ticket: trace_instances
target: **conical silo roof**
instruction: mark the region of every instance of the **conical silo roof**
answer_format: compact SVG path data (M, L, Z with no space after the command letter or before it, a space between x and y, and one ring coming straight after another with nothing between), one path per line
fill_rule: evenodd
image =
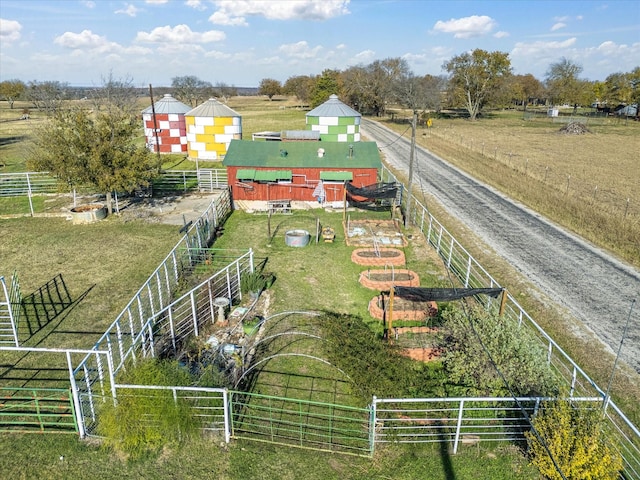
M223 104L214 98L210 98L210 99L186 113L187 116L202 117L239 117L239 114L229 107Z
M143 110L141 114L153 114L154 108L156 114L184 114L191 110L191 107L181 102L176 99L170 94L165 94L163 98L154 103L154 107L150 106Z
M327 101L307 113L307 116L320 117L361 117L361 114L347 105L340 101L337 95L332 94Z

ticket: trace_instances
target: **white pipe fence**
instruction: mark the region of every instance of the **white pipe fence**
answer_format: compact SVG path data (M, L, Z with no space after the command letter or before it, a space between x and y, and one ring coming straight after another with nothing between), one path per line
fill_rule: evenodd
M227 174L225 167L216 169L180 170L168 170L161 173L153 183L153 190L161 192L183 192L195 191L211 193L220 190L228 189ZM0 173L0 197L22 197L26 196L30 198L37 195L60 193L62 191L58 180L47 172L16 172L14 173ZM65 193L72 193L74 189L68 189ZM82 189L87 190L88 186Z
M167 391L171 392L174 402L182 402L190 407L191 413L200 426L201 431L208 433L217 433L222 435L225 442L229 443L231 435L231 410L229 402L229 390L222 388L188 387L172 386L158 386L123 384L115 384L115 390L117 394L116 400L128 396L135 396L144 395L146 391ZM144 421L149 422L156 420L148 416Z
M95 398L107 399L109 392L114 399L117 393L113 377L127 359L141 352L144 357L176 348L176 343L198 330L199 316L206 321L213 319L211 301L217 293L230 299L239 294L239 279L243 269L253 269L253 258L250 252L244 265L240 260L219 271L208 280L173 302L169 300L181 272L194 268L194 254L207 246L218 225L231 210L231 199L227 190L192 227L136 294L100 340L71 373L71 381L77 393L82 436L93 433L96 423ZM399 440L415 443L429 439L451 443L456 451L461 444L470 441L509 441L520 438L515 433L526 430L523 420L513 406L515 398L403 399L374 399L371 406L369 430L372 453L376 443ZM499 284L428 211L415 197L411 220L418 227L443 259L450 270L464 287L499 288ZM573 400L604 402L605 393L556 343L528 314L512 296L508 294L504 314L523 327L532 330L548 352L547 361L567 382ZM626 478L640 478L640 432L611 400L603 408L609 435L623 457ZM541 399L516 399L530 406L532 414ZM391 172L383 168L382 181L398 181ZM417 404L421 402L425 405L417 409L408 409L397 405ZM446 429L435 430L434 424L446 420ZM158 337L157 326L163 331Z
M450 271L464 287L477 288L500 288L501 286L427 209L417 198L413 195L410 221L420 229L429 244L433 246ZM513 296L507 293L507 299L504 305L504 315L523 327L528 328L547 351L547 363L555 369L567 383L571 396L591 397L598 396L605 400L606 394L533 319L516 300ZM624 454L625 471L633 472L640 479L640 431L610 399L604 405L605 415L615 442ZM392 172L383 166L382 173L382 181L400 183ZM478 301L484 302L487 307L496 300L490 298L478 297ZM407 195L406 187L402 184L403 198Z

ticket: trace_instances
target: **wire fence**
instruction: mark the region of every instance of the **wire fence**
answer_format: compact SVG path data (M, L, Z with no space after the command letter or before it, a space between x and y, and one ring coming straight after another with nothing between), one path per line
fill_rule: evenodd
M604 413L608 423L609 430L621 452L626 454L624 458L625 468L637 475L630 478L640 478L640 432L606 394L534 320L509 292L503 306L505 316L524 328L528 329L547 352L547 362L566 382L572 397L599 397L604 403ZM416 197L412 196L412 207L410 221L420 229L429 244L433 246L448 268L464 288L500 288L501 286L484 268L427 209ZM383 165L382 182L399 182L395 176ZM483 302L488 307L497 300L487 297L479 296L478 301ZM403 199L407 194L406 188L403 184Z
M367 412L360 411L354 416L346 414L350 407L336 405L314 410L313 403L293 399L259 400L245 392L237 392L237 401L223 402L234 425L224 432L226 437L247 438L315 449L349 452L359 455L372 455L377 443L401 440L408 443L420 443L427 439L457 446L478 441L520 441L526 428L523 412L535 412L535 405L544 399L484 398L444 399L374 399ZM211 321L213 313L211 299L215 295L236 296L242 268L253 269L248 259L242 267L240 261L212 275L213 283L208 280L174 301L170 298L183 271L193 269L195 262L231 209L230 195L226 190L192 227L136 294L103 336L79 363L72 362L69 352L64 353L68 360L74 405L78 413L78 428L81 436L95 434L99 412L98 403L118 396L118 388L113 376L129 357L155 355L159 348L175 348L166 336L178 339L197 332L199 318ZM548 352L547 363L560 373L569 386L572 398L578 402L584 399L601 402L610 437L623 458L625 478L640 478L640 432L589 377L524 310L511 295L507 295L504 314L523 327L532 331ZM417 225L463 287L498 288L499 284L427 210L414 196L415 207L410 220ZM384 167L381 180L397 182L395 176ZM218 412L210 421L219 431L221 418ZM517 399L527 404L529 410L512 406ZM153 329L162 324L163 335L157 336ZM416 405L422 403L432 405L407 408L407 404ZM180 387L172 387L177 398ZM134 390L137 386L120 386ZM218 284L216 278L225 280Z
M38 204L34 204L34 198L45 195L60 194L67 194L75 198L78 193L87 194L95 194L95 189L88 186L78 186L74 188L61 185L58 180L47 172L25 172L21 173L0 173L0 199L7 198L20 198L26 201L25 205L14 203L11 213L23 214L28 213L32 215L42 212L43 206ZM140 190L137 194L148 195L165 195L179 193L206 192L210 193L228 188L226 169L201 169L190 171L167 170L152 180L151 186Z
M478 153L484 157L490 158L516 171L529 179L534 180L565 195L577 198L622 219L638 219L640 215L640 203L637 198L633 198L621 195L613 190L605 188L601 185L583 180L574 175L563 173L556 170L553 165L530 161L518 151L502 149L486 141L466 136L450 128L430 128L429 134L466 149L474 153Z

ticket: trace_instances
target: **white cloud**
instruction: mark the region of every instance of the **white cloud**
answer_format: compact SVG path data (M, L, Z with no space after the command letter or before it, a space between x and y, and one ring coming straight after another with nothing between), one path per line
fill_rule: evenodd
M355 55L353 58L359 62L368 62L374 59L375 55L375 51L371 50L368 49L360 52Z
M470 38L489 34L497 24L491 17L485 16L472 16L456 19L451 19L447 21L437 21L432 30L446 33L453 33L455 38Z
M230 59L231 55L225 52L223 52L215 50L211 50L204 53L205 58L212 58L218 60L223 60Z
M340 44L335 47L337 51L338 50L343 50L347 48L346 44L342 43Z
M498 31L492 36L499 39L501 38L505 38L510 36L509 32L503 31Z
M590 53L593 52L607 56L607 57L637 59L640 55L640 41L630 45L622 44L617 44L612 41L605 41L599 45L599 46L589 50Z
M101 65L105 63L106 60L115 58L121 61L123 57L132 56L140 57L152 54L149 48L138 46L132 46L126 47L114 42L108 41L105 37L95 34L89 30L85 30L79 33L66 32L54 39L54 43L72 50L70 56L76 58L99 60Z
M145 0L145 3L149 4L153 4L157 5L164 4L168 3L168 0Z
M567 26L567 24L562 22L557 22L559 23L555 23L551 28L551 31L556 31L563 28Z
M108 40L105 37L95 34L89 30L83 30L81 33L67 32L55 38L53 42L65 48L76 49L92 49L101 48L109 44Z
M309 59L317 57L318 53L322 50L323 46L318 46L312 48L311 49L306 41L300 41L295 43L289 44L284 44L279 47L278 50L287 56L300 59Z
M239 23L222 23L226 25L245 25L247 16L260 16L272 20L325 20L350 13L347 7L351 0L273 0L269 1L259 0L215 0L214 3L218 9L209 19L214 22L220 19L227 22L234 22L235 17Z
M543 41L538 41L531 43L517 42L511 53L511 56L516 57L544 57L555 58L559 51L565 50L575 45L577 39L573 37L563 41L551 41L547 42Z
M174 27L167 26L161 27L157 27L150 32L137 32L136 41L147 43L163 43L194 44L215 42L223 40L227 37L223 31L214 30L203 32L194 32L186 25L182 24Z
M126 4L126 8L117 10L114 12L117 14L123 14L127 15L131 17L136 17L137 13L141 10L131 4Z
M202 11L206 9L205 5L203 4L202 0L187 0L185 3L186 6L192 8L196 10Z
M427 61L431 59L425 54L421 54L407 53L401 56L401 57L411 64L423 64L427 62Z
M20 38L21 34L22 26L19 22L12 20L8 20L0 18L0 41L4 42L9 43L16 41Z
M91 9L95 8L96 5L94 1L90 0L84 0L80 3L82 4L86 7Z
M243 16L230 16L225 12L220 10L215 12L209 17L209 21L214 24L218 25L233 26L248 26L248 24Z

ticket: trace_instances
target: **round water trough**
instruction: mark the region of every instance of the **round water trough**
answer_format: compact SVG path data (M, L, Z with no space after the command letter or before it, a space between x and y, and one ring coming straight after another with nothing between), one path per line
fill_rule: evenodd
M104 219L107 215L107 209L105 205L101 204L87 204L75 207L70 210L72 222L74 224L81 224L92 223Z
M285 242L287 246L296 247L302 247L306 246L309 242L310 238L310 233L305 230L290 230L285 233Z

